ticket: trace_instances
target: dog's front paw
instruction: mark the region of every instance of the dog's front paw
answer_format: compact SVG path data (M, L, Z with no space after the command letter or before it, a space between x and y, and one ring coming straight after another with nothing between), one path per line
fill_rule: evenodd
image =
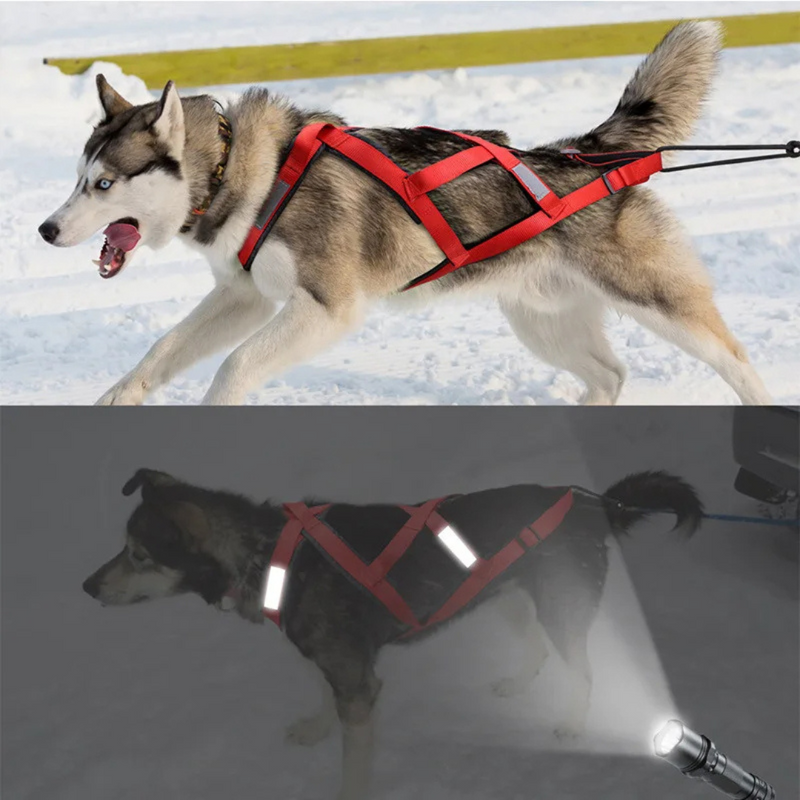
M333 722L330 718L324 715L318 715L313 717L302 719L287 727L286 732L286 740L291 743L306 746L311 746L316 744L328 737L332 731Z
M101 396L95 404L99 406L122 405L141 405L147 396L148 388L147 382L141 379L134 379L126 378L116 384Z

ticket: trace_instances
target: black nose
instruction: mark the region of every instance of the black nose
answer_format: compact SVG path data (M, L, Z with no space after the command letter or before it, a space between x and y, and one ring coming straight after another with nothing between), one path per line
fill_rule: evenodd
M82 585L83 590L92 597L95 598L98 596L100 588L100 583L96 580L95 576L92 576L86 579Z
M46 220L38 229L39 233L46 242L52 244L57 238L60 232L57 224Z

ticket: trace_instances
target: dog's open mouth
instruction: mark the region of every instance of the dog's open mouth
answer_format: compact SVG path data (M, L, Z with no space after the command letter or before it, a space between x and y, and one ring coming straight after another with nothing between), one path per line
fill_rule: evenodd
M126 262L126 254L135 248L141 237L138 228L138 221L131 218L124 218L110 224L104 231L105 240L98 260L93 261L99 267L99 273L102 278L111 278L118 274L123 268Z

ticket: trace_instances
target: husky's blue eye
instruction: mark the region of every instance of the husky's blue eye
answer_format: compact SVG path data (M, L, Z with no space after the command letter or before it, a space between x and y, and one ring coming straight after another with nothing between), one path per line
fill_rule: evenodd
M113 181L109 179L104 178L99 180L96 184L96 188L102 190L107 190L113 185Z

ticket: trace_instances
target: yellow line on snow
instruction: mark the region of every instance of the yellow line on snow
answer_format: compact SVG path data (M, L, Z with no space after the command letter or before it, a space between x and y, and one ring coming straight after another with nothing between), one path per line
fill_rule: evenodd
M152 89L161 88L169 80L186 87L332 77L485 66L555 60L639 54L648 52L678 20L463 33L296 44L286 44L74 58L44 59L67 74L82 74L96 61L113 62L126 73L138 76ZM800 11L716 18L725 25L725 47L761 46L800 42Z

